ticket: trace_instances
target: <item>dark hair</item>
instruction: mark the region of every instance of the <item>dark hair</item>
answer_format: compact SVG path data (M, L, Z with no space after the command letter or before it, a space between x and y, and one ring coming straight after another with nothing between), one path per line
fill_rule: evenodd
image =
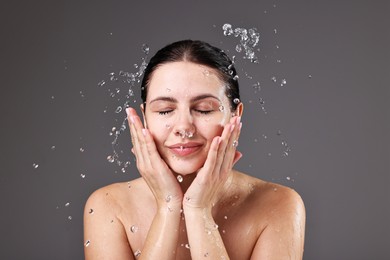
M141 97L145 105L148 90L148 86L153 73L159 66L170 62L187 61L202 65L204 65L216 70L221 80L226 83L225 92L226 96L230 99L231 111L235 111L240 100L238 78L233 62L231 60L224 51L205 42L201 41L185 40L172 43L159 50L150 60L144 72L144 76L141 85Z

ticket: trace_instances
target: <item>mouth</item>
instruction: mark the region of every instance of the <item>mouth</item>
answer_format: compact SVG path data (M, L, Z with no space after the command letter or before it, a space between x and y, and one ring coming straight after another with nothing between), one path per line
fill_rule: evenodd
M195 153L201 149L202 145L203 144L197 143L192 142L190 143L180 143L170 146L168 146L169 150L174 154L182 157L190 155Z

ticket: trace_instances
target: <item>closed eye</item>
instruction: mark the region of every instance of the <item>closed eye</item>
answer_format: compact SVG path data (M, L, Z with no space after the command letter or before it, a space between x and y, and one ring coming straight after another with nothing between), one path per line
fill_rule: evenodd
M209 114L214 111L212 110L201 110L195 109L196 112L203 114Z
M167 110L163 111L159 111L159 113L158 111L159 115L166 115L172 112L174 110Z

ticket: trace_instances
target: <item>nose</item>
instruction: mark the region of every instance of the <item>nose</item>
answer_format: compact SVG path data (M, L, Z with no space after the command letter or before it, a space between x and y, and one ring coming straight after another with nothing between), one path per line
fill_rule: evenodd
M173 128L173 132L176 136L180 136L182 138L191 138L194 136L196 128L195 128L191 114L188 111L187 113L183 112L178 115L178 117Z

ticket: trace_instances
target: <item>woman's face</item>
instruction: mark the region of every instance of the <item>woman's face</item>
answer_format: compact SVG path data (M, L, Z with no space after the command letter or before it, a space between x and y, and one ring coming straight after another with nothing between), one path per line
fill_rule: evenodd
M225 85L218 77L216 71L206 66L184 61L167 63L160 66L153 72L149 84L144 115L145 125L153 136L158 150L162 158L175 173L184 175L196 172L205 163L209 148L214 137L221 134L224 126L232 116L228 99L225 93Z

